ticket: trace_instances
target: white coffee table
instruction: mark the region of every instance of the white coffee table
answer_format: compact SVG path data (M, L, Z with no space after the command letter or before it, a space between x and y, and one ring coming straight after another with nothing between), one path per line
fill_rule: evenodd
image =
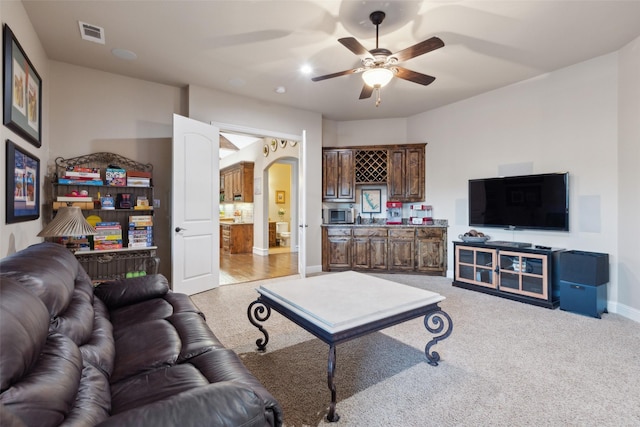
M430 347L451 335L453 324L450 316L437 305L446 298L439 294L352 271L347 271L294 280L290 280L262 285L257 290L259 297L248 306L248 315L250 322L260 330L265 337L255 340L259 350L264 351L269 340L269 334L259 322L265 322L270 316L272 308L317 337L329 345L328 368L328 386L331 392L331 402L327 419L332 422L340 419L335 411L336 401L336 390L334 379L336 360L336 345L340 343L425 315L424 324L428 331L437 335L425 345L425 354L429 364L437 366L441 356Z

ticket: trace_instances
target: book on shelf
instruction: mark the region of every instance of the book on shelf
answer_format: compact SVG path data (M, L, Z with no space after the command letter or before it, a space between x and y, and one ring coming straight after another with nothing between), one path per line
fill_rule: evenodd
M151 182L150 178L145 178L127 177L127 186L134 187L149 187L151 186Z
M64 172L63 177L66 178L74 179L83 178L89 178L93 179L96 178L100 178L100 171L96 172L74 171L68 171L68 170Z
M103 180L99 179L81 179L59 178L58 181L59 184L70 185L78 185L99 186L103 186L104 184Z
M93 202L93 198L89 196L57 196L56 201L61 202Z

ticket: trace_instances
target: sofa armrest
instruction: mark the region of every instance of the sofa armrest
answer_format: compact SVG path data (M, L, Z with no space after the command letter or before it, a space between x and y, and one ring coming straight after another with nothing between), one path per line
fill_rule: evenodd
M169 398L116 414L98 425L100 427L136 427L140 426L169 427L179 426L183 427L230 426L280 426L282 422L280 408L265 408L265 402L249 388L232 382L223 381L183 392Z
M103 301L109 309L113 309L155 298L164 297L169 291L169 286L167 278L160 274L154 274L140 277L120 279L101 283L94 290L95 295Z

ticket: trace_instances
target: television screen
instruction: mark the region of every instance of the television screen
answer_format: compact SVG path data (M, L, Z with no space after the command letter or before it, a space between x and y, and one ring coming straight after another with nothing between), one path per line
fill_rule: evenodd
M569 231L568 190L568 173L545 174L469 180L469 226L538 229L564 231Z

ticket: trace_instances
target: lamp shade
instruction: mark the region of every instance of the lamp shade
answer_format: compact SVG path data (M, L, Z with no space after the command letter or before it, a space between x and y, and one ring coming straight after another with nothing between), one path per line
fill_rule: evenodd
M93 235L97 234L95 228L88 223L82 213L80 207L70 207L63 207L59 209L57 214L53 220L37 235L41 237L80 236L85 235Z
M371 87L378 88L383 87L388 84L393 77L393 73L390 69L384 68L374 68L367 70L363 73L362 77L365 83L366 84Z

